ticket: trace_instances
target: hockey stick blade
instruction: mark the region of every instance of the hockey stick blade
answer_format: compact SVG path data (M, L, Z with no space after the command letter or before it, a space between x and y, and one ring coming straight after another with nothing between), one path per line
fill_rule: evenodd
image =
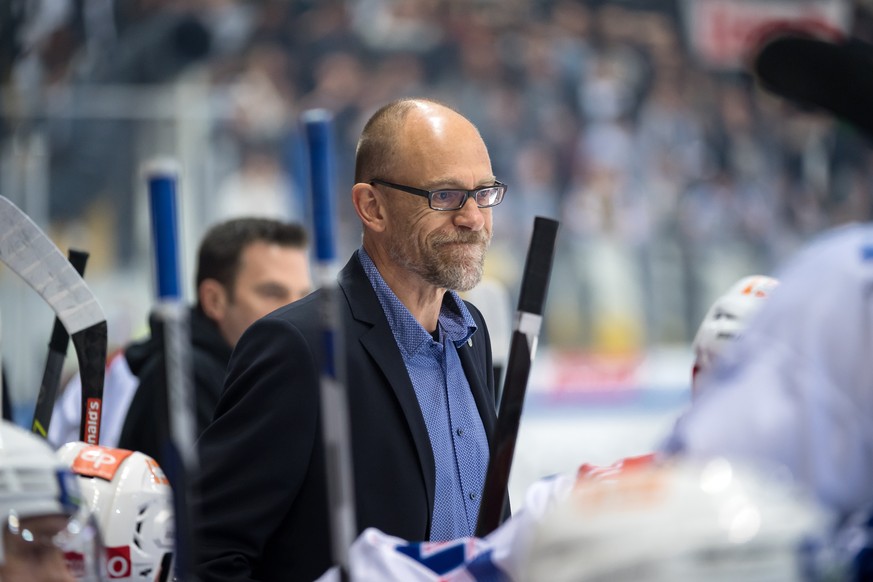
M46 438L49 428L60 382L62 370L70 338L60 319L56 317L53 326L49 349L31 424L32 432ZM89 256L87 252L71 249L68 252L68 260L80 276L84 276L84 270Z
M63 254L36 224L7 198L0 196L0 259L15 272L47 302L71 335L105 320L105 316L94 295Z
M90 444L98 444L102 414L102 401L107 345L107 329L105 315L94 295L64 255L34 222L7 198L0 195L0 259L30 285L50 306L73 339L81 374L83 395L80 438Z
M509 478L531 366L535 354L553 261L558 225L557 221L542 217L536 217L523 275L517 314L512 337L506 375L488 467L477 524L476 536L483 537L495 530L500 522L504 509Z

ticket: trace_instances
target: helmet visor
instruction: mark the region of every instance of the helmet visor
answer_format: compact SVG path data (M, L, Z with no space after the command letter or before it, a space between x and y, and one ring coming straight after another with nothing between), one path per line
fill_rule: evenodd
M60 514L20 517L12 511L6 518L2 526L3 544L3 561L0 567L0 578L5 582L27 582L58 581L101 582L107 578L102 573L103 563L103 546L95 523L88 512L83 509L71 516Z

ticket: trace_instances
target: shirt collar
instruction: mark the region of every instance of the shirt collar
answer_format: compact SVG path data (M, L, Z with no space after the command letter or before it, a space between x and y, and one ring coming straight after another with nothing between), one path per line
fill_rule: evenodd
M364 248L360 247L358 251L358 257L384 311L390 326L401 349L408 354L413 354L427 342L433 340L431 334L419 323L386 283ZM463 301L455 291L449 290L444 295L438 320L442 336L448 337L457 348L469 340L477 330L477 326Z

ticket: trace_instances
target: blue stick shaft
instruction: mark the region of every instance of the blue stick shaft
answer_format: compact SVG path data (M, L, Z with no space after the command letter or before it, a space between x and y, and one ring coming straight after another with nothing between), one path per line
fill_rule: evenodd
M154 241L157 294L158 301L182 299L180 275L178 229L178 216L176 200L177 174L171 171L160 170L149 175L148 180L152 232Z
M196 470L197 462L195 440L193 395L191 381L190 345L188 311L182 300L177 191L178 172L174 165L156 164L147 175L155 265L158 327L152 330L163 338L165 393L159 395L160 404L157 411L156 426L160 428L163 453L162 466L173 488L175 532L175 579L184 582L190 581L193 564L192 519L189 505L190 493L189 489L191 473Z
M332 120L330 114L323 110L311 110L306 112L304 120L309 147L312 195L312 202L316 258L319 263L330 263L336 260L333 199L332 128Z
M349 561L348 551L356 535L354 494L348 397L343 378L344 360L342 329L337 302L339 295L335 277L335 248L332 131L332 117L326 110L309 110L302 115L309 147L315 246L317 260L316 283L321 288L322 332L322 368L320 394L323 434L325 448L329 506L329 515L333 561L340 569L341 581L349 580Z

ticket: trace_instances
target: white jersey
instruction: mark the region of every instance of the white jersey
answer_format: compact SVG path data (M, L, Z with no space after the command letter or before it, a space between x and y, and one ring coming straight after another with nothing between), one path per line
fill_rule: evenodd
M873 225L854 225L833 230L810 245L777 276L781 282L738 341L727 349L709 376L703 379L703 395L678 423L664 448L666 452L704 457L722 456L754 459L784 465L828 507L844 515L873 504Z
M814 577L818 572L836 570L820 568L820 554L827 518L807 495L780 476L757 472L719 458L703 464L684 462L662 462L654 455L627 458L609 467L581 466L578 471L538 481L527 490L525 508L484 539L465 538L439 543L411 543L370 528L361 534L350 550L350 578L352 582L486 582L534 581L577 582L612 580L655 582L679 580L756 581L822 579ZM334 568L316 582L338 582L340 577Z
M531 485L525 493L524 509L514 515L491 534L484 538L467 537L445 542L425 542L413 543L384 533L374 528L367 529L359 536L350 549L351 581L356 582L383 582L392 581L415 582L496 582L519 579L525 568L535 527L550 510L567 499L577 483L588 480L609 480L625 470L648 466L654 457L647 455L623 460L609 467L582 465L576 473L565 473L542 479ZM316 582L339 582L339 575L334 567Z
M368 528L356 539L350 550L351 581L356 582L380 582L393 581L416 582L496 582L513 579L520 570L532 527L555 503L566 498L572 489L575 478L571 473L537 481L527 490L525 509L519 512L485 538L466 537L444 542L411 542L386 534L374 528ZM337 569L333 567L316 582L339 582L340 578Z

